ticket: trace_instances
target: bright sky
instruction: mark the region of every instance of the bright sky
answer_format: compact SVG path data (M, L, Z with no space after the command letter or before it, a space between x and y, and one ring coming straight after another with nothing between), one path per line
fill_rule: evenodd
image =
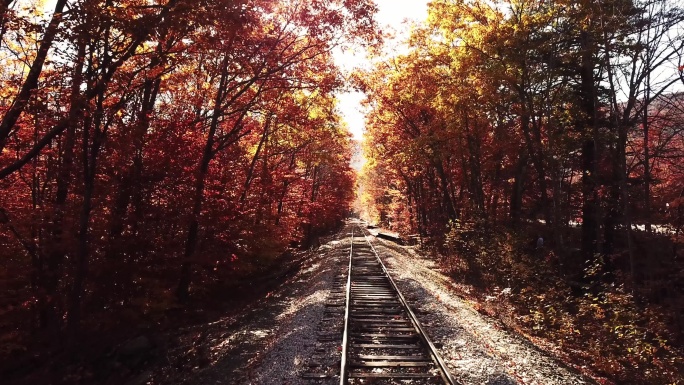
M425 20L427 16L427 4L430 0L374 0L378 7L377 20L380 27L383 31L395 31L399 40L407 36L408 25L404 21L415 22ZM358 92L346 92L338 94L340 109L349 129L357 140L362 140L364 128L364 115L361 104L365 94ZM368 67L369 62L364 53L356 53L349 51L339 51L334 54L336 63L346 71L350 71L357 67Z

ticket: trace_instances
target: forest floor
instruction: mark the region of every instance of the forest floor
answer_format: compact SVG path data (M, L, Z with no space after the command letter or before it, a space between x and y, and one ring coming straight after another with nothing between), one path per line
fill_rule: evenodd
M345 274L349 240L348 227L325 241L302 265L301 269L279 287L238 315L185 330L174 337L178 345L164 361L127 384L188 384L261 385L332 384L340 381L335 378L324 380L307 380L300 377L302 373L324 370L334 374L335 364L339 365L339 352L316 339L326 311L325 301L335 290L335 278ZM417 312L417 316L440 351L453 375L464 384L510 385L515 384L596 384L593 380L536 347L526 339L504 328L499 322L478 312L473 305L459 296L459 287L447 275L440 273L434 262L422 256L412 248L373 238L374 243L407 299ZM322 359L321 354L330 356Z

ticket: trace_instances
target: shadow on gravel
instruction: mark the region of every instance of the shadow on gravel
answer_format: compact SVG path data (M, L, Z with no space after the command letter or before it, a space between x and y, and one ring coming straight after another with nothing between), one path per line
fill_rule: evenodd
M515 381L509 377L505 375L500 375L486 382L486 385L518 385L518 382Z
M328 287L322 276L333 274L336 267L332 261L347 253L344 247L335 248L345 243L345 238L330 242L316 250L317 255L310 260L299 272L284 283L267 298L260 301L234 323L222 327L207 339L206 346L211 352L211 360L203 367L191 369L183 375L171 376L153 384L214 385L276 385L295 383L310 354L316 339L318 322L315 315L324 313Z

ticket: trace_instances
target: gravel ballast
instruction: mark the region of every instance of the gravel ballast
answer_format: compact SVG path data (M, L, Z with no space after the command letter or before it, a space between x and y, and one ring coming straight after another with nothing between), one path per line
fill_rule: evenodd
M502 329L496 321L479 313L454 293L452 279L439 272L435 262L421 256L410 247L401 247L386 241L373 238L373 243L396 283L412 307L418 313L418 317L432 340L438 348L453 376L465 385L470 384L504 385L511 384L557 385L566 384L596 384L593 380L584 377L538 349L522 337Z

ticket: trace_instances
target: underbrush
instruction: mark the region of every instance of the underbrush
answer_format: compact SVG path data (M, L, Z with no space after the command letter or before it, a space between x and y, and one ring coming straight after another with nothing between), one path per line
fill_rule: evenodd
M122 384L143 373L151 363L165 357L165 351L173 349L162 335L180 329L216 321L237 312L265 295L292 273L306 256L308 252L277 249L275 244L263 242L258 252L248 258L235 259L228 264L207 259L196 265L190 301L181 304L176 298L173 290L178 266L161 263L139 264L129 276L131 284L114 292L100 292L108 287L100 286L111 272L104 268L95 270L88 286L89 295L84 305L85 314L77 340L66 341L66 330L45 330L40 327L35 302L31 300L30 285L24 285L10 292L9 287L16 287L10 279L11 268L0 271L0 292L8 293L0 305L0 384ZM24 267L17 263L17 270Z
M676 280L682 270L681 263L670 266L670 275L657 278L674 280L668 283L643 280L634 285L629 274L607 258L597 257L591 261L586 261L578 273L573 273L570 268L572 255L558 256L551 248L534 248L535 231L513 232L503 228L493 230L476 223L454 223L441 246L441 265L456 279L475 288L479 310L499 319L508 327L526 335L544 349L552 351L577 369L591 375L603 384L684 384L684 366L681 305L684 301L684 295L676 290L669 290L667 301L647 295L652 288L669 285L671 289L679 284Z

